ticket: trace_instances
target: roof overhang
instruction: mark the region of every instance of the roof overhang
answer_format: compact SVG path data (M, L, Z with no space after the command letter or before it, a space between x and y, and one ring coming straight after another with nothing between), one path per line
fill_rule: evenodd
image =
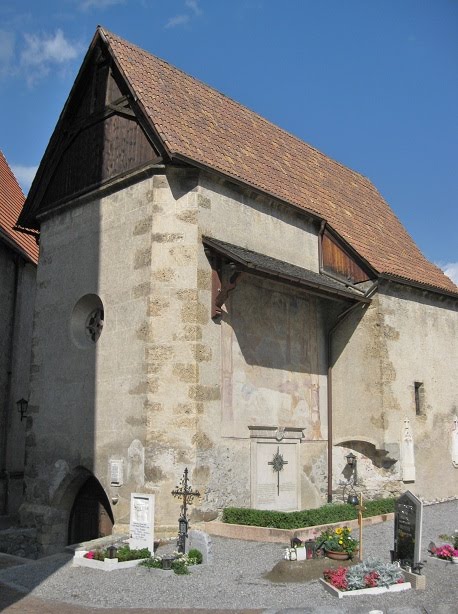
M364 293L326 276L254 251L208 237L202 237L202 241L205 247L215 254L225 258L229 262L234 263L239 271L262 277L281 283L297 287L309 293L331 300L343 300L368 304L372 301Z

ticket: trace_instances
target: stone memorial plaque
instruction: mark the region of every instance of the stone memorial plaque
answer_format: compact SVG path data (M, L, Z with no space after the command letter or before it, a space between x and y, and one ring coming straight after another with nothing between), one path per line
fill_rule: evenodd
M137 549L148 548L153 555L154 549L154 510L155 496L151 494L131 493L130 520L130 534L129 545L131 549Z
M260 509L285 510L285 511L298 509L297 453L297 443L284 443L256 442L255 467L253 473L254 482L253 487L253 507Z
M422 518L422 510L423 504L418 498L409 491L408 491L396 500L395 507L394 540L394 558L404 564L414 567L420 562L421 548Z
M119 486L123 485L123 460L110 460L110 482L112 486Z

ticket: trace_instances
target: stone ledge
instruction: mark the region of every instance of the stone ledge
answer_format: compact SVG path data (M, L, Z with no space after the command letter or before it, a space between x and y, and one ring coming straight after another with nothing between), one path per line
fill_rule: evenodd
M287 543L294 537L298 537L303 540L313 539L325 529L344 525L353 529L358 527L358 522L357 519L346 521L296 529L281 529L269 527L259 527L247 525L241 525L231 524L215 521L203 523L203 530L210 535L235 539L240 539L248 541ZM394 513L389 513L363 519L363 526L368 526L394 519Z

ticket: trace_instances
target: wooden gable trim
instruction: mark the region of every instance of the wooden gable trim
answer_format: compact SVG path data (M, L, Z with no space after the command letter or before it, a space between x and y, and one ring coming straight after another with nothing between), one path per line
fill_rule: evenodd
M145 140L143 150L148 142L152 154L137 156L137 163L128 168L128 162L123 166L121 162L111 164L116 176L122 177L142 170L145 165L154 166L170 159L159 136L151 127L150 123L139 106L128 82L114 62L110 51L99 31L97 31L59 118L17 223L24 228L39 230L41 214L64 202L101 188L112 182L116 177L103 177L103 170L99 181L89 181L87 186L77 185L83 182L77 179L73 179L76 189L72 193L64 194L64 187L53 197L52 194L59 168L69 150L81 136L84 131L91 130L104 129L104 122L111 121L112 125L122 126L122 121L133 121L138 128L131 128L129 133L142 135ZM101 77L107 84L97 91L97 95L108 95L111 78L116 85L109 90L116 94L119 90L122 95L112 100L106 100L101 109L97 111L93 105L96 97L94 91L101 86L96 81L105 67L107 72ZM90 109L96 111L82 117L78 117L78 103L82 101L86 106L90 98ZM120 119L118 124L113 124L116 117ZM101 98L96 99L99 107ZM72 175L78 176L77 169ZM91 90L87 96L87 87Z

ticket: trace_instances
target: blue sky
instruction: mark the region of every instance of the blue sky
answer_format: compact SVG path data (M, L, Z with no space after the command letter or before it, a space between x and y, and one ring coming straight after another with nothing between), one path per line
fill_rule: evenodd
M342 163L370 178L397 214L426 256L458 280L458 0L167 0L0 0L0 146L26 192L98 24L163 58L252 109Z

